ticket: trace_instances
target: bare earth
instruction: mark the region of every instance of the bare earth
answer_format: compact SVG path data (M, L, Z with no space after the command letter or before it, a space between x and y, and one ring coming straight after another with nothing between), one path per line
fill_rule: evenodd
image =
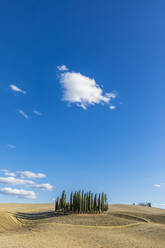
M108 213L95 215L91 214L87 215L55 215L53 211L53 204L0 204L0 248L80 248L98 248L146 248L165 248L165 210L160 209L126 205L110 205Z

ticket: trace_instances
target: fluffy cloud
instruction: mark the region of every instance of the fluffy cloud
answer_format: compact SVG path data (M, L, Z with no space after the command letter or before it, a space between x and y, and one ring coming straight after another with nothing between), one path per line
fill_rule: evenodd
M33 113L39 116L42 116L42 113L40 111L34 110Z
M23 90L19 88L15 85L12 84L9 86L11 90L15 92L19 92L25 94L26 94L26 91Z
M1 170L5 176L14 177L16 177L16 174L7 170Z
M6 176L16 177L16 174L12 172L8 171L10 170L5 169L1 169L0 171L3 173L0 173L1 174L5 175Z
M158 188L162 186L159 184L155 184L152 186L157 187L158 187Z
M39 179L44 178L47 176L45 174L41 173L36 173L29 171L20 171L16 172L21 176L24 177L36 179L38 178Z
M0 188L0 193L3 194L7 195L11 195L15 196L19 198L32 199L36 199L36 195L35 192L22 189L15 189L8 187L4 187L6 188Z
M15 196L23 198L35 199L36 197L35 193L32 191L27 191L26 188L34 188L34 189L51 191L53 190L53 186L51 184L47 183L42 183L40 184L36 182L35 183L35 179L42 179L46 177L46 175L42 173L36 173L29 171L16 171L15 173L10 171L6 169L1 169L1 174L5 175L4 176L0 176L0 185L8 186L5 188L0 188L0 193L7 194L15 195ZM11 186L18 186L16 185L21 185L26 189L13 189L9 187ZM31 177L34 180L30 180Z
M28 119L29 118L27 114L22 110L18 110L19 113L26 119Z
M67 71L69 69L65 66L67 65L60 65L62 66L57 66L57 69L60 71Z
M12 172L5 172L4 175L7 176L12 177L16 177L16 174Z
M35 184L30 186L31 188L35 188L39 189L44 190L52 191L53 187L53 186L47 183L43 184Z
M90 78L79 73L73 72L65 72L60 74L60 82L63 88L63 100L69 102L69 103L73 103L85 109L90 105L93 105L103 103L109 104L111 100L115 98L117 94L111 93L107 93L103 94L103 91L100 86L96 83L95 79Z
M51 191L53 188L53 186L52 185L47 183L39 184L35 183L34 181L23 179L18 178L10 176L8 177L0 177L0 184L3 185L25 185L31 188L35 188L38 189ZM5 172L4 173L5 175L12 174L13 174L15 173Z
M29 180L22 179L11 176L7 177L0 177L0 184L15 185L23 185L27 184L31 185L35 184L33 181ZM8 172L4 172L7 174L8 174Z

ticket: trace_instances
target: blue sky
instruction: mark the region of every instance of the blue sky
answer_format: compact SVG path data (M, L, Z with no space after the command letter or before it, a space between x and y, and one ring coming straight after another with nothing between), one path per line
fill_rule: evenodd
M107 193L110 203L129 203L145 201L150 201L157 206L163 206L165 189L165 159L164 155L165 139L165 119L164 114L165 100L164 96L165 86L165 59L165 37L164 28L165 22L164 11L165 3L161 1L118 1L86 1L78 1L74 0L66 1L6 1L0 3L0 30L1 34L0 45L0 111L1 115L0 126L1 133L0 140L0 168L6 171L1 171L0 180L0 202L48 202L65 188L67 192L82 189L98 192L103 191ZM53 189L42 185L49 184ZM64 65L68 68L56 67ZM25 180L32 180L31 184ZM45 175L40 177L38 173Z

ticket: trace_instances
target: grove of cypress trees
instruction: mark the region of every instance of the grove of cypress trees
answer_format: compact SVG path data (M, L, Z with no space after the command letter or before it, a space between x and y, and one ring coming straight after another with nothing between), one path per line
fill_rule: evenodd
M55 211L72 212L82 213L86 213L95 212L95 213L107 211L108 209L107 195L102 192L102 194L99 193L97 196L96 192L94 195L90 190L89 192L79 191L71 192L69 202L66 201L66 195L65 191L63 191L61 197L62 198L57 197L55 203Z

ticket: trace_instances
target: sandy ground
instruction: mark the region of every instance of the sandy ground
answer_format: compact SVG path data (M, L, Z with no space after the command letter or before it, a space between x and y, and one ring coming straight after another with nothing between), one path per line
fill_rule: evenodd
M71 248L84 248L88 247L93 248L93 247L106 248L135 248L165 248L165 210L135 206L123 205L111 205L107 217L109 220L109 226L104 224L104 220L99 226L101 216L94 222L91 215L88 225L85 220L85 225L82 222L82 216L80 222L76 221L78 217L73 217L73 221L71 223L71 217L63 217L62 221L59 221L60 217L54 217L39 219L37 213L45 211L49 211L53 209L53 205L47 204L30 205L26 204L0 204L0 248ZM38 217L33 220L18 220L12 215L18 212L27 214L30 212L34 212L34 216ZM117 217L118 225L115 225L115 216ZM113 216L112 221L108 216L110 213ZM119 223L119 218L121 218L121 223ZM137 219L132 216L138 217ZM86 220L87 216L84 216Z

